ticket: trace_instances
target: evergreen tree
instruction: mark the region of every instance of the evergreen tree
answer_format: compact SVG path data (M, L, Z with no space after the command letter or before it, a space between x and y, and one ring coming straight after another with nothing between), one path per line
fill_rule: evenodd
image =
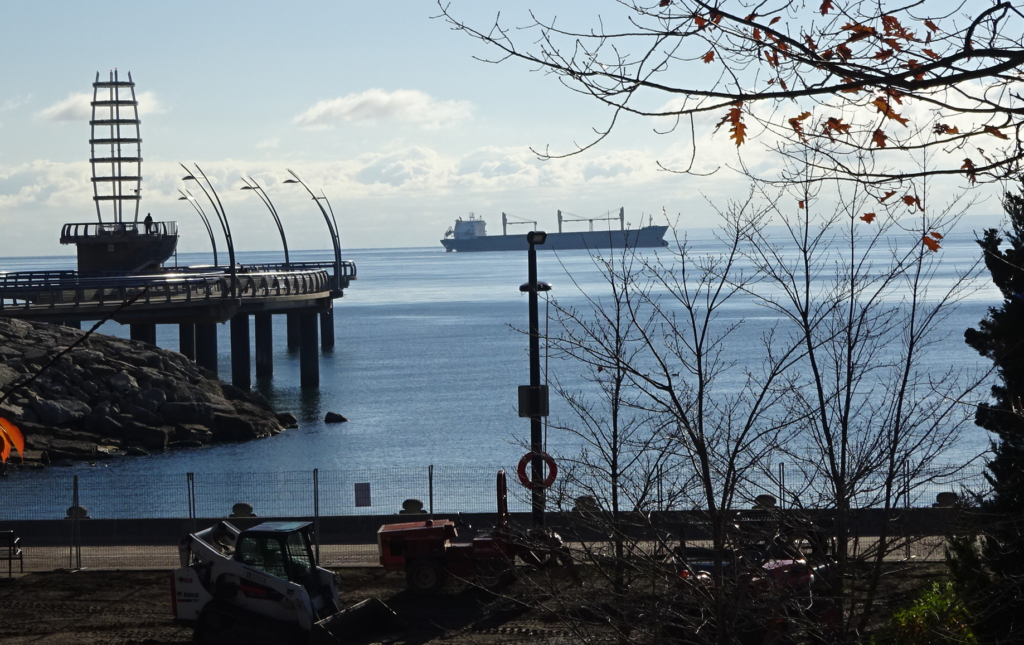
M1007 192L1004 197L1003 206L1008 220L1006 232L989 228L978 242L984 253L984 260L994 283L1003 295L1002 306L989 309L988 316L980 322L979 329L970 328L964 333L967 344L994 362L999 382L992 387L992 402L979 404L975 423L995 435L992 447L993 456L987 465L987 477L994 490L982 505L985 520L982 559L992 577L993 585L977 612L984 623L983 632L1002 642L1024 640L1024 599L1021 594L1024 577L1024 434L1024 193Z

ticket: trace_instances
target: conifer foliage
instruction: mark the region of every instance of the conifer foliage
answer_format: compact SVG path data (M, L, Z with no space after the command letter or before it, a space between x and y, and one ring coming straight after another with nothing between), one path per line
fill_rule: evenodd
M992 401L978 405L976 423L996 436L992 449L994 454L988 465L988 477L994 493L984 503L982 509L989 520L985 529L986 538L982 559L992 576L995 587L983 612L986 616L987 631L1003 632L998 635L1001 641L1015 633L1017 639L1024 637L1024 622L1016 619L1024 609L1024 601L1020 593L1024 570L1024 415L1024 193L1007 192L1003 203L1007 218L1006 230L987 229L979 242L994 283L1001 291L1003 298L1002 306L991 308L977 329L971 328L965 332L965 341L980 354L994 361L999 383L992 388Z

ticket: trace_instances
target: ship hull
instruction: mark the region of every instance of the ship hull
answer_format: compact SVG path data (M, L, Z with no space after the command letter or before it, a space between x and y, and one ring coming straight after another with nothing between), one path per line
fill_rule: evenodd
M659 248L669 246L664 237L668 226L649 226L634 230L619 230L555 233L548 233L545 243L535 248L553 250L647 248ZM526 234L517 235L483 236L465 239L446 238L440 241L448 252L523 251L529 248Z

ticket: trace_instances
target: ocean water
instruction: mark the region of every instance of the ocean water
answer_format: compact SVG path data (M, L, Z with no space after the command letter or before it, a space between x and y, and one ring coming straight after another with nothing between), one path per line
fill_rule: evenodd
M265 440L172 451L141 458L114 459L93 467L83 462L30 475L34 479L86 473L94 481L186 473L272 472L425 467L429 464L459 468L507 468L517 462L529 440L530 420L517 417L517 386L528 382L527 296L518 290L527 279L526 253L445 253L442 247L350 250L343 255L357 264L359 277L335 304L336 347L320 355L321 386L314 391L299 388L298 355L286 349L284 317L274 317L275 367L273 379L256 385L280 411L296 414L300 427ZM928 360L937 373L949 366L986 370L990 366L962 342L963 329L976 324L999 298L986 276L946 321ZM551 294L563 304L587 309L589 297L607 297L607 287L591 256L585 251L539 252L539 278L555 285ZM725 309L720 323L745 322L729 343L737 357L758 344L761 331L778 319L746 298L738 298ZM973 263L979 250L969 232L945 239L943 266L935 284L949 284L955 272ZM75 268L73 257L0 258L0 270ZM965 460L983 451L989 440L983 431L973 427L949 458ZM579 365L555 360L549 362L550 377L570 386L586 387ZM554 454L574 454L581 445L571 436L551 430L547 449ZM230 379L228 325L220 325L220 377ZM718 248L709 231L691 234L692 253L698 254ZM162 348L178 349L177 326L158 326L157 341ZM280 262L280 252L239 252L239 263ZM292 252L293 260L331 259L326 251ZM328 410L348 416L350 422L328 426L321 421ZM179 264L209 263L210 258L201 254L181 254ZM108 322L100 331L127 338L129 328ZM552 419L564 418L568 413L565 403L552 399ZM546 319L543 301L540 310L542 329Z

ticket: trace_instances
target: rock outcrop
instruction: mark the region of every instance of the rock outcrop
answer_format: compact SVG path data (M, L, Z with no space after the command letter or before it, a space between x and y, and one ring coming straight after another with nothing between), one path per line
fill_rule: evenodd
M39 375L29 386L16 389L0 407L0 415L19 425L26 439L26 464L37 465L68 459L100 459L119 454L142 454L178 447L195 447L215 442L257 439L278 433L292 420L288 417L283 425L267 401L260 394L246 392L220 381L182 355L140 342L94 334ZM5 394L37 372L58 354L86 335L83 331L61 326L0 318L0 392Z

